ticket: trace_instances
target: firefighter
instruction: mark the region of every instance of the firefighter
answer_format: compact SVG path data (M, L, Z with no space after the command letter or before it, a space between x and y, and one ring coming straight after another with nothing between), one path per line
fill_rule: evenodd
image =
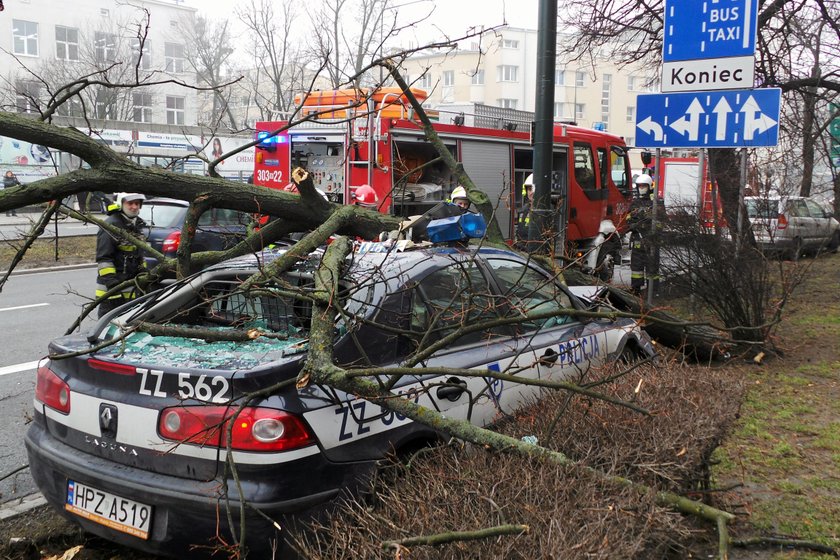
M635 180L637 195L633 201L628 223L631 232L630 239L631 256L630 260L631 278L631 292L638 295L645 287L656 290L658 285L659 249L653 230L653 221L652 176L645 174L640 174Z
M374 189L369 185L364 184L358 187L352 192L353 204L355 205L376 210L378 207L378 197Z
M97 234L96 257L98 271L96 297L102 297L113 287L127 280L133 279L145 270L144 252L130 241L130 235L143 239L146 223L138 216L146 196L139 193L120 193L113 205L109 206L109 214L105 222L123 231L128 235L116 235L102 228ZM124 303L136 297L138 288L134 283L123 288L117 293L113 294L99 304L99 318Z
M471 203L468 197L466 189L463 186L459 185L452 191L450 198L450 202L454 204L460 208L465 212L469 210Z
M529 174L523 184L523 203L517 212L516 227L517 241L527 241L528 237L528 228L530 220L531 208L532 209L535 190L533 179L533 174Z

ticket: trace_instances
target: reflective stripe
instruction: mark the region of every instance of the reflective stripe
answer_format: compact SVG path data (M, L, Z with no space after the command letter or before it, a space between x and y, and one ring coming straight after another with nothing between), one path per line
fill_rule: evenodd
M122 251L134 251L138 248L137 247L133 245L118 245L118 249Z
M644 272L631 272L631 279L643 279L644 277Z
M116 270L117 269L112 266L111 267L107 267L99 269L98 274L100 277L112 274L116 274Z
M101 269L109 267L115 267L115 264L111 261L104 261L104 260L97 263L98 264L98 268Z
M104 296L107 292L107 290L103 290L97 289L95 292L95 296L96 298L100 298ZM123 295L121 294L116 294L109 296L108 299L123 299Z

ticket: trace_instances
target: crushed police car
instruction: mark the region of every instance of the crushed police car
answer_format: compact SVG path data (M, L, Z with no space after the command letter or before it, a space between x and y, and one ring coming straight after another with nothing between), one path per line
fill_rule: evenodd
M220 264L121 307L103 318L90 333L61 337L50 345L51 358L38 369L34 420L25 439L32 475L47 500L85 530L117 542L157 554L178 555L193 545L211 546L216 536L231 543L229 519L236 529L242 503L251 547L267 549L285 524L322 509L343 491L357 489L385 455L432 441L442 434L404 416L328 386L294 387L307 354L314 272L322 255L317 251L280 276L242 290L243 283L285 253L273 250ZM582 319L573 314L586 306L550 274L514 251L449 244L398 251L391 245L363 243L348 257L338 296L340 312L335 321L334 361L343 368L377 368L387 378L389 367L400 366L449 335L452 341L418 362L416 374L398 378L393 393L451 417L486 426L538 397L546 389L491 377L424 374L424 367L464 368L546 380L583 380L592 369L630 355L643 358L655 355L650 340L633 320ZM83 355L110 339L121 339L115 344ZM462 326L489 325L457 336ZM518 322L493 321L517 316ZM278 521L273 527L262 515Z

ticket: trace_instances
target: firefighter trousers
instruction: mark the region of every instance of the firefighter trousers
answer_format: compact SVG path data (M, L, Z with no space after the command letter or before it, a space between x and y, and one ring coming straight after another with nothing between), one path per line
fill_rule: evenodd
M634 233L630 239L630 252L631 291L635 293L640 293L646 286L657 291L660 278L659 275L659 248L656 244L652 243L650 239Z

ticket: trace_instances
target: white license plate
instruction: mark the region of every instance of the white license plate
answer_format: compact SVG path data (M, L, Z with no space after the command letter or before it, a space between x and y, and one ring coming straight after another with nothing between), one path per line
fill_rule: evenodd
M115 495L72 480L68 480L65 509L80 516L100 524L137 537L143 539L148 539L152 510L151 506Z

